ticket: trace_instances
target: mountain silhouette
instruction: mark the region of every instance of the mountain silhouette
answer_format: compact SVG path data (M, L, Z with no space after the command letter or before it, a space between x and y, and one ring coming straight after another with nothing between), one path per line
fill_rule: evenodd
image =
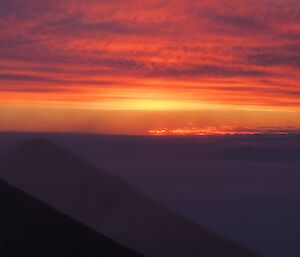
M72 257L97 257L101 256L110 257L142 257L142 256L120 245L82 224L55 210L29 195L19 190L0 180L0 257L7 257Z
M10 183L68 215L82 222L92 228L106 235L120 243L149 257L257 257L256 254L234 242L225 239L190 221L142 195L138 190L122 181L117 177L108 174L88 163L62 148L42 139L27 142L0 159L0 176Z

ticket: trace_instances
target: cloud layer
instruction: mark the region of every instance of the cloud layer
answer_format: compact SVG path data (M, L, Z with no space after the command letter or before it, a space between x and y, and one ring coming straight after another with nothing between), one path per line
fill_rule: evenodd
M120 102L169 100L188 101L196 108L206 104L248 106L254 107L300 109L300 2L296 0L235 0L231 1L219 0L180 0L176 1L140 0L81 1L77 0L0 0L0 95L2 104L37 104L67 106L95 106L99 103L99 108L117 108Z

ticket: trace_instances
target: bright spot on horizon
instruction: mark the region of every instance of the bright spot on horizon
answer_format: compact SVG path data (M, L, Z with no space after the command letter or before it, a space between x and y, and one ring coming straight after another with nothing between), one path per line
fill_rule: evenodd
M261 134L270 135L278 135L299 134L300 132L298 129L294 128L286 129L288 128L242 128L230 126L216 126L200 127L196 127L192 126L192 122L187 124L190 125L183 128L170 129L166 128L156 129L150 129L148 132L149 135L158 136L168 136L172 135L177 136L186 136L190 135L199 136L222 135L263 135Z

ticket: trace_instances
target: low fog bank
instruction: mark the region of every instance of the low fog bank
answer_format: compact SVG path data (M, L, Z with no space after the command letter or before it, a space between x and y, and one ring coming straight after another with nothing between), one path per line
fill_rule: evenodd
M137 187L146 195L173 209L196 222L207 227L216 232L243 244L267 257L300 257L300 250L298 234L300 230L300 186L300 135L274 136L253 136L197 137L176 138L172 137L138 137L116 136L65 134L29 134L1 133L0 138L0 154L3 154L23 142L35 137L47 138L65 147L108 172L117 175L131 184Z

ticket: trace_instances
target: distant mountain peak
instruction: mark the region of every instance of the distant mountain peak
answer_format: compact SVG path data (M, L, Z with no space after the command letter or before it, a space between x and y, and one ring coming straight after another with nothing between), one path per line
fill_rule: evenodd
M133 187L116 177L99 169L95 166L85 161L68 150L44 139L35 139L24 143L5 157L0 159L0 174L3 179L43 201L69 216L74 218L130 248L135 249L147 256L160 257L170 256L177 257L187 256L191 257L202 256L213 257L217 256L224 257L258 257L255 253L237 244L218 236L213 233L166 208L146 197Z
M34 139L27 141L19 146L17 149L17 150L26 151L37 151L54 150L58 150L62 151L63 149L57 145L48 140L41 138L36 138L38 139Z
M17 161L21 159L23 160L25 159L32 160L34 157L36 163L45 161L46 162L41 164L46 164L50 162L58 164L63 163L69 162L70 163L75 161L83 163L82 159L76 156L66 149L54 143L49 140L41 138L38 138L27 141L20 145L9 153L7 157L12 158Z

